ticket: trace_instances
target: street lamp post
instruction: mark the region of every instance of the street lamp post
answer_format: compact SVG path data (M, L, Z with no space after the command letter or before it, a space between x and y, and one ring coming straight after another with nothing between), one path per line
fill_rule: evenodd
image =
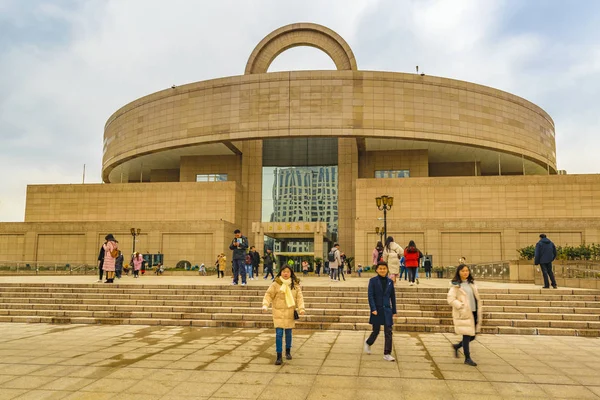
M380 239L380 243L381 241L383 244L383 239L384 229L379 227L377 227L375 228L376 234L379 235Z
M378 209L384 213L384 219L383 236L387 241L387 211L392 209L393 203L393 197L385 195L380 196L375 198L376 204Z
M141 229L139 228L130 228L130 232L132 236L133 239L132 254L135 254L135 249L136 237L140 235L141 233Z

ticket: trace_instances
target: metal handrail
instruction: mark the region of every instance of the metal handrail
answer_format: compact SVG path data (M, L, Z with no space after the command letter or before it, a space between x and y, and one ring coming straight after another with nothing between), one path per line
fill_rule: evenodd
M39 274L44 271L53 272L56 274L62 274L64 273L73 274L73 272L83 271L83 274L87 274L89 270L94 270L98 268L95 266L89 266L88 264L84 263L73 265L70 264L72 263L51 261L22 261L0 260L0 272L5 271L12 273L32 273Z

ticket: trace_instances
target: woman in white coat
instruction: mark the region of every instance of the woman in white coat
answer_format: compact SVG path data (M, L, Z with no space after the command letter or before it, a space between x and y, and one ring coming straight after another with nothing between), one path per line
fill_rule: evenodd
M400 245L394 242L394 237L388 236L385 243L382 256L383 260L387 263L389 272L389 278L395 283L398 275L400 271L400 260L404 253L403 249Z
M464 363L471 366L478 366L471 358L469 343L475 339L476 332L480 332L482 320L482 302L470 271L469 267L464 264L460 264L457 268L452 284L447 296L447 301L452 307L453 321L456 334L463 335L462 341L452 345L455 355L458 359L458 351L462 346L465 358Z

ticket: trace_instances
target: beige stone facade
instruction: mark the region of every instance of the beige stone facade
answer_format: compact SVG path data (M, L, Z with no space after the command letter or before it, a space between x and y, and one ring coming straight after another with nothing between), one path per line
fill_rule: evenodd
M249 57L245 75L203 81L166 89L131 102L112 114L104 127L103 185L37 185L28 187L25 224L0 223L0 260L94 263L103 235L113 232L125 250L132 247L131 226L143 230L136 244L145 252L165 254L165 263L172 265L181 259L212 264L217 253L226 251L233 229L240 228L261 251L263 235L260 226L270 221L263 216L264 141L300 138L336 138L337 144L339 241L344 252L364 264L370 264L370 254L378 238L374 227L383 225L374 198L383 194L394 196L394 206L388 214L388 233L404 246L411 239L439 265L453 264L460 255L474 262L514 259L518 248L534 243L542 230L559 245L600 241L600 175L557 175L554 123L546 112L530 102L512 94L481 85L444 78L392 72L360 71L349 45L332 30L315 24L294 24L278 29L264 38ZM284 50L299 45L310 45L325 51L339 68L335 71L266 72L272 60ZM409 178L376 178L377 171L408 171ZM226 182L197 182L199 175L226 175ZM321 231L314 233L316 256L323 245L316 243Z

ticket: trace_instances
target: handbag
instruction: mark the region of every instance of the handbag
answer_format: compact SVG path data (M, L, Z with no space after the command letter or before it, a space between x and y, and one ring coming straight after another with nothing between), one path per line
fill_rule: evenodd
M300 318L298 313L297 310L294 310L294 319L297 320Z

